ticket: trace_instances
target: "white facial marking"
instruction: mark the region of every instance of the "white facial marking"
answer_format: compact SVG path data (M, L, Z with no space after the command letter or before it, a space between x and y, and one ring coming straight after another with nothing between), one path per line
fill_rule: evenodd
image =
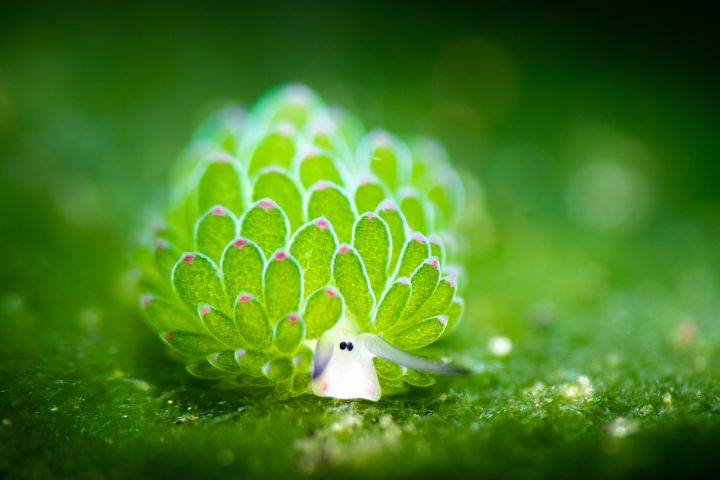
M312 388L315 395L343 399L365 399L373 401L379 400L381 396L381 389L373 362L373 355L368 351L359 335L350 332L346 330L333 330L325 334L320 341L328 343L332 342L333 348L331 356L324 368L312 382Z

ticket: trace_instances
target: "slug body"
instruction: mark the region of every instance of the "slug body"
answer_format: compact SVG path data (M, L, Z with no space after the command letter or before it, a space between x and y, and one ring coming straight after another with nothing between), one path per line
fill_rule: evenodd
M312 390L316 395L343 399L361 398L376 401L381 397L381 387L373 361L374 357L364 344L361 336L346 325L341 324L328 331L317 343L314 356L312 375Z
M457 287L462 268L460 227L464 187L438 144L422 139L407 145L384 131L364 132L358 121L344 112L326 107L310 89L292 84L270 93L246 114L236 108L223 109L202 126L173 173L169 206L148 234L139 261L143 273L141 307L148 323L193 375L247 388L272 388L281 395L314 394L333 398L378 400L382 394L434 383L432 374L464 374L464 370L414 353L446 335L459 321L464 306Z

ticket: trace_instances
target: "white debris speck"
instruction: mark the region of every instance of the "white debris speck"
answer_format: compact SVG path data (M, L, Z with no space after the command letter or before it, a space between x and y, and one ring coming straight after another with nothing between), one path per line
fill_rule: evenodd
M362 425L362 417L354 413L349 413L337 421L331 424L329 428L333 432L350 432L353 428L358 427Z
M645 417L652 414L654 407L650 404L646 404L639 409L638 412L640 416Z
M299 453L299 468L306 473L311 473L328 464L333 465L357 465L364 464L374 457L397 447L406 428L396 422L390 414L372 413L367 409L364 415L353 412L344 412L339 415L333 414L334 420L325 427L317 430L310 436L296 440L294 446Z
M545 385L542 382L538 381L533 386L528 392L529 393L534 396L538 396L543 393L545 389Z
M639 427L639 422L634 419L628 419L624 417L619 417L606 424L605 428L609 435L616 438L623 438L636 432Z
M383 414L379 419L379 423L382 428L387 428L392 425L394 425L394 422L392 416L388 414Z
M663 403L667 406L671 406L673 398L672 399L672 394L668 392L665 392L662 397Z
M500 357L507 356L511 352L512 348L512 343L510 339L506 337L502 336L496 336L489 339L488 344L488 348L493 355Z
M578 376L576 382L562 385L560 389L561 393L568 399L586 399L590 398L594 390L589 378L584 375Z

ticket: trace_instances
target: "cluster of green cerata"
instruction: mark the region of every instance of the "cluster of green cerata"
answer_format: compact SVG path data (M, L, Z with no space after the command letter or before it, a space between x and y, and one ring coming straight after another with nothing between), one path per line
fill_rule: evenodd
M233 106L219 111L203 124L179 162L171 182L170 202L163 221L153 227L149 247L143 251L142 309L148 322L193 375L247 386L270 387L291 395L310 391L311 371L316 340L343 321L357 332L372 332L397 349L411 352L433 343L454 327L464 308L456 287L460 270L453 231L463 194L463 186L438 145L425 139L406 144L384 131L364 132L359 122L344 111L326 106L314 93L302 86L288 86L269 93L247 113ZM372 358L384 392L396 391L405 385L426 386L434 382L432 375L380 358Z

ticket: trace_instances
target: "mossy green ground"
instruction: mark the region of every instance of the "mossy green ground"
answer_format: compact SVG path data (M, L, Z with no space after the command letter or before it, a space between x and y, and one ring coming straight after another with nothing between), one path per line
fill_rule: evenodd
M110 9L95 22L53 9L4 15L0 21L0 344L0 477L6 478L269 477L304 475L339 478L467 474L487 478L677 477L711 475L720 440L720 201L717 188L718 120L713 78L694 58L681 55L690 44L658 27L654 37L677 47L656 63L614 38L605 44L549 15L536 36L536 20L516 24L501 13L486 13L482 22L457 12L439 12L449 21L436 26L437 12L418 7L411 20L434 29L394 30L400 10L381 15L333 9L304 17L301 37L290 20L270 21L278 12L257 8L227 16L195 7L168 15L161 24ZM129 269L135 231L147 205L160 199L169 168L204 112L217 105L220 97L240 97L248 103L269 86L299 79L356 113L370 125L382 125L400 134L431 133L447 143L456 163L482 180L491 219L469 240L474 252L468 268L466 318L454 336L438 346L478 373L377 402L341 402L306 396L285 401L235 390L221 390L193 378L171 360L138 315ZM322 33L328 17L338 27L380 21L377 37L344 28ZM495 335L510 338L513 349L505 356L494 355L487 343ZM663 67L682 57L684 68L668 74ZM250 41L262 32L275 40L266 44ZM496 81L482 74L489 68L501 77ZM317 69L306 66L311 51Z

